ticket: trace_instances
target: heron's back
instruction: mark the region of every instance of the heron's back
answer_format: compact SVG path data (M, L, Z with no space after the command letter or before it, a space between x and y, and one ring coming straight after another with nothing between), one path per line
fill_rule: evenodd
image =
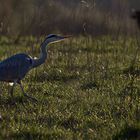
M25 54L17 54L15 55L10 57L0 62L0 81L14 82L12 81L17 80L22 80L20 79L24 78L25 74L29 71L32 66L32 61L31 57Z

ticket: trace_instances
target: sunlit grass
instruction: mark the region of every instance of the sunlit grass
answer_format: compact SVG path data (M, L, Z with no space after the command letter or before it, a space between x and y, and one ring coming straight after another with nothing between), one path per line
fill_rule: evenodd
M26 92L32 96L38 99L38 103L32 102L24 98L18 86L15 89L14 100L8 95L8 90L10 87L5 83L1 83L0 100L0 113L2 117L0 128L0 137L3 139L114 139L120 138L123 139L131 137L136 139L140 130L140 92L139 69L140 65L139 60L139 54L135 62L134 68L132 72L126 71L130 66L133 60L137 50L137 44L135 39L128 39L125 41L121 36L118 40L114 40L110 37L103 37L94 39L81 37L69 40L65 42L52 45L48 47L48 58L45 64L29 72L23 81L23 84ZM32 56L39 56L39 43L32 43L37 40L31 37L25 39L21 39L20 44L12 44L12 41L8 42L8 39L3 39L0 46L0 56L1 60L19 52L24 52L29 54ZM13 100L16 102L13 105ZM129 136L127 132L131 133Z

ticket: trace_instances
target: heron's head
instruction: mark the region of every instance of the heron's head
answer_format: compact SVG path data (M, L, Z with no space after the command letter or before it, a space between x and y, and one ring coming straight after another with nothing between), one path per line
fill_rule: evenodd
M44 41L46 43L53 43L61 41L67 38L72 37L70 36L62 36L53 34L49 34L51 35L48 35Z

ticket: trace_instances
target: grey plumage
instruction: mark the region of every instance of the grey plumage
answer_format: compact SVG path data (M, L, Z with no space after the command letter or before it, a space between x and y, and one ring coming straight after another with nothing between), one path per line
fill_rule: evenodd
M9 82L19 81L24 78L25 74L32 68L32 65L33 61L31 57L25 54L24 54L20 53L22 54L17 54L1 62L0 63L0 81L4 81Z
M22 86L21 81L25 76L28 72L29 71L33 68L37 67L45 62L47 55L46 46L50 43L56 42L64 39L69 37L70 36L66 36L64 37L52 34L50 35L48 35L46 39L42 42L41 47L41 53L39 58L38 59L34 59L26 54L22 53L14 55L0 62L0 81L11 82L13 82L14 83L10 93L13 97L13 90L16 83L20 84L20 86L24 95L32 99L34 98L28 96L24 91Z

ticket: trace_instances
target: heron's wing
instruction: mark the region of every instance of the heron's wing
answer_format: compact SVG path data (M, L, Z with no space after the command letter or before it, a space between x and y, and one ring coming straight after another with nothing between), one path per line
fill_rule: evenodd
M28 55L24 54L19 54L12 56L9 58L1 62L0 63L0 80L5 81L11 81L19 79L22 79L25 75L30 69L32 65L32 60Z

